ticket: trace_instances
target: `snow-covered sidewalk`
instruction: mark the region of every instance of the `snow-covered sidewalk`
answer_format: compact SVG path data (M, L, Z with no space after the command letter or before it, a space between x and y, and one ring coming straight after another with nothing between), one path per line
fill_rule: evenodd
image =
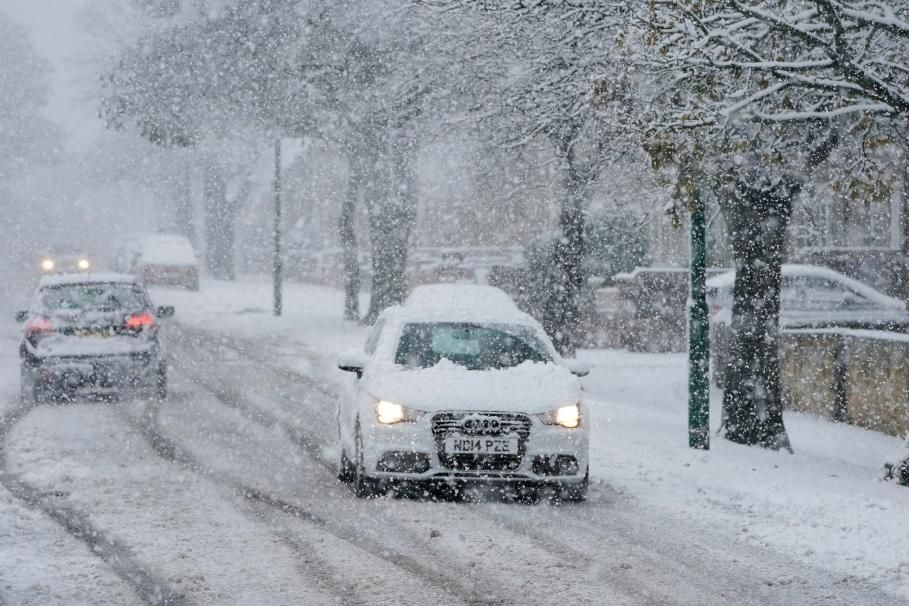
M909 489L878 480L883 459L900 446L900 439L788 411L785 418L796 454L737 446L715 437L708 453L687 448L687 370L685 355L634 354L622 351L589 350L579 355L593 366L584 386L592 399L593 482L606 485L646 509L664 513L668 518L710 526L741 539L743 550L755 544L841 575L845 579L860 579L909 599ZM153 293L157 303L175 304L179 322L243 337L272 339L282 364L329 381L341 375L332 370L337 352L360 345L367 330L341 319L342 294L330 288L287 283L283 317L270 315L271 284L259 278L232 283L206 281L199 293L160 289ZM714 392L711 412L714 431L719 420L719 392Z

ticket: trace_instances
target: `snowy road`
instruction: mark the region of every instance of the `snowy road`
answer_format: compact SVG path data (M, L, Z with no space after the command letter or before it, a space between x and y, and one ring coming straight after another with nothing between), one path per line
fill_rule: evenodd
M0 567L0 604L95 603L214 604L892 604L897 600L866 581L815 568L686 519L674 519L594 478L589 501L581 505L519 504L481 495L463 502L422 502L402 497L360 501L334 479L334 386L314 372L305 375L281 365L275 347L184 327L171 331L172 397L167 401L80 402L63 406L24 407L10 400L0 421L1 514L18 525L0 529L5 565ZM325 360L313 359L310 368L325 368Z

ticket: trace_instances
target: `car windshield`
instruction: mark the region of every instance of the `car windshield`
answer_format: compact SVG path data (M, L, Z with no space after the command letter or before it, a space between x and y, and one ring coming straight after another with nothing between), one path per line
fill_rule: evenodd
M140 310L148 306L147 299L141 289L135 285L127 283L81 283L50 286L42 289L38 295L37 312L49 314L77 310L112 312Z
M785 276L782 281L781 288L781 305L783 309L794 311L854 311L879 309L881 307L869 301L841 284L825 278L816 276Z
M808 312L812 311L825 312L841 311L846 312L870 311L884 309L881 305L868 299L844 285L833 280L818 276L802 275L784 275L781 282L780 297L781 312ZM731 306L733 302L733 287L709 287L706 294L708 302L719 305Z
M526 362L547 362L551 359L544 346L531 327L517 325L461 323L411 323L404 326L396 352L395 362L400 365L413 368L428 368L445 359L471 370L486 370L510 368Z

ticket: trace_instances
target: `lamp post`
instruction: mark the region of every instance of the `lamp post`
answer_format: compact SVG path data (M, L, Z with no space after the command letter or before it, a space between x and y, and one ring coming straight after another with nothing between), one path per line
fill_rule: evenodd
M705 450L709 449L709 341L708 310L706 300L706 214L704 202L699 191L695 191L690 204L690 284L688 345L689 361L689 384L688 407L689 447Z
M275 159L273 190L274 197L273 252L273 314L279 317L282 313L282 293L283 265L281 239L282 208L281 201L281 137L276 137L274 153Z

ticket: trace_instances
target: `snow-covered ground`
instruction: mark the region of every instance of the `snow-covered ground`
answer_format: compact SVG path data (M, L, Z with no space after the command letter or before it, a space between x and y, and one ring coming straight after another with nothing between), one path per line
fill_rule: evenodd
M478 603L500 593L514 597L504 603L550 603L569 598L575 603L909 603L909 490L878 480L881 461L901 444L895 438L794 413L785 415L795 455L742 447L715 438L708 453L687 448L685 357L595 350L580 353L593 369L584 384L592 403L592 484L589 502L584 505L523 507L506 503L465 505L399 501L361 502L332 480L333 447L331 397L341 373L333 368L336 353L361 344L367 330L341 319L342 295L328 288L288 283L283 317L272 317L269 281L248 278L235 283L204 281L199 292L155 289L155 303L176 305L178 326L172 326L173 397L161 407L141 401L114 405L87 403L17 411L16 324L0 322L0 464L0 603L165 603L171 598L192 603ZM716 429L719 392L710 413ZM538 577L542 569L556 574L550 581Z

